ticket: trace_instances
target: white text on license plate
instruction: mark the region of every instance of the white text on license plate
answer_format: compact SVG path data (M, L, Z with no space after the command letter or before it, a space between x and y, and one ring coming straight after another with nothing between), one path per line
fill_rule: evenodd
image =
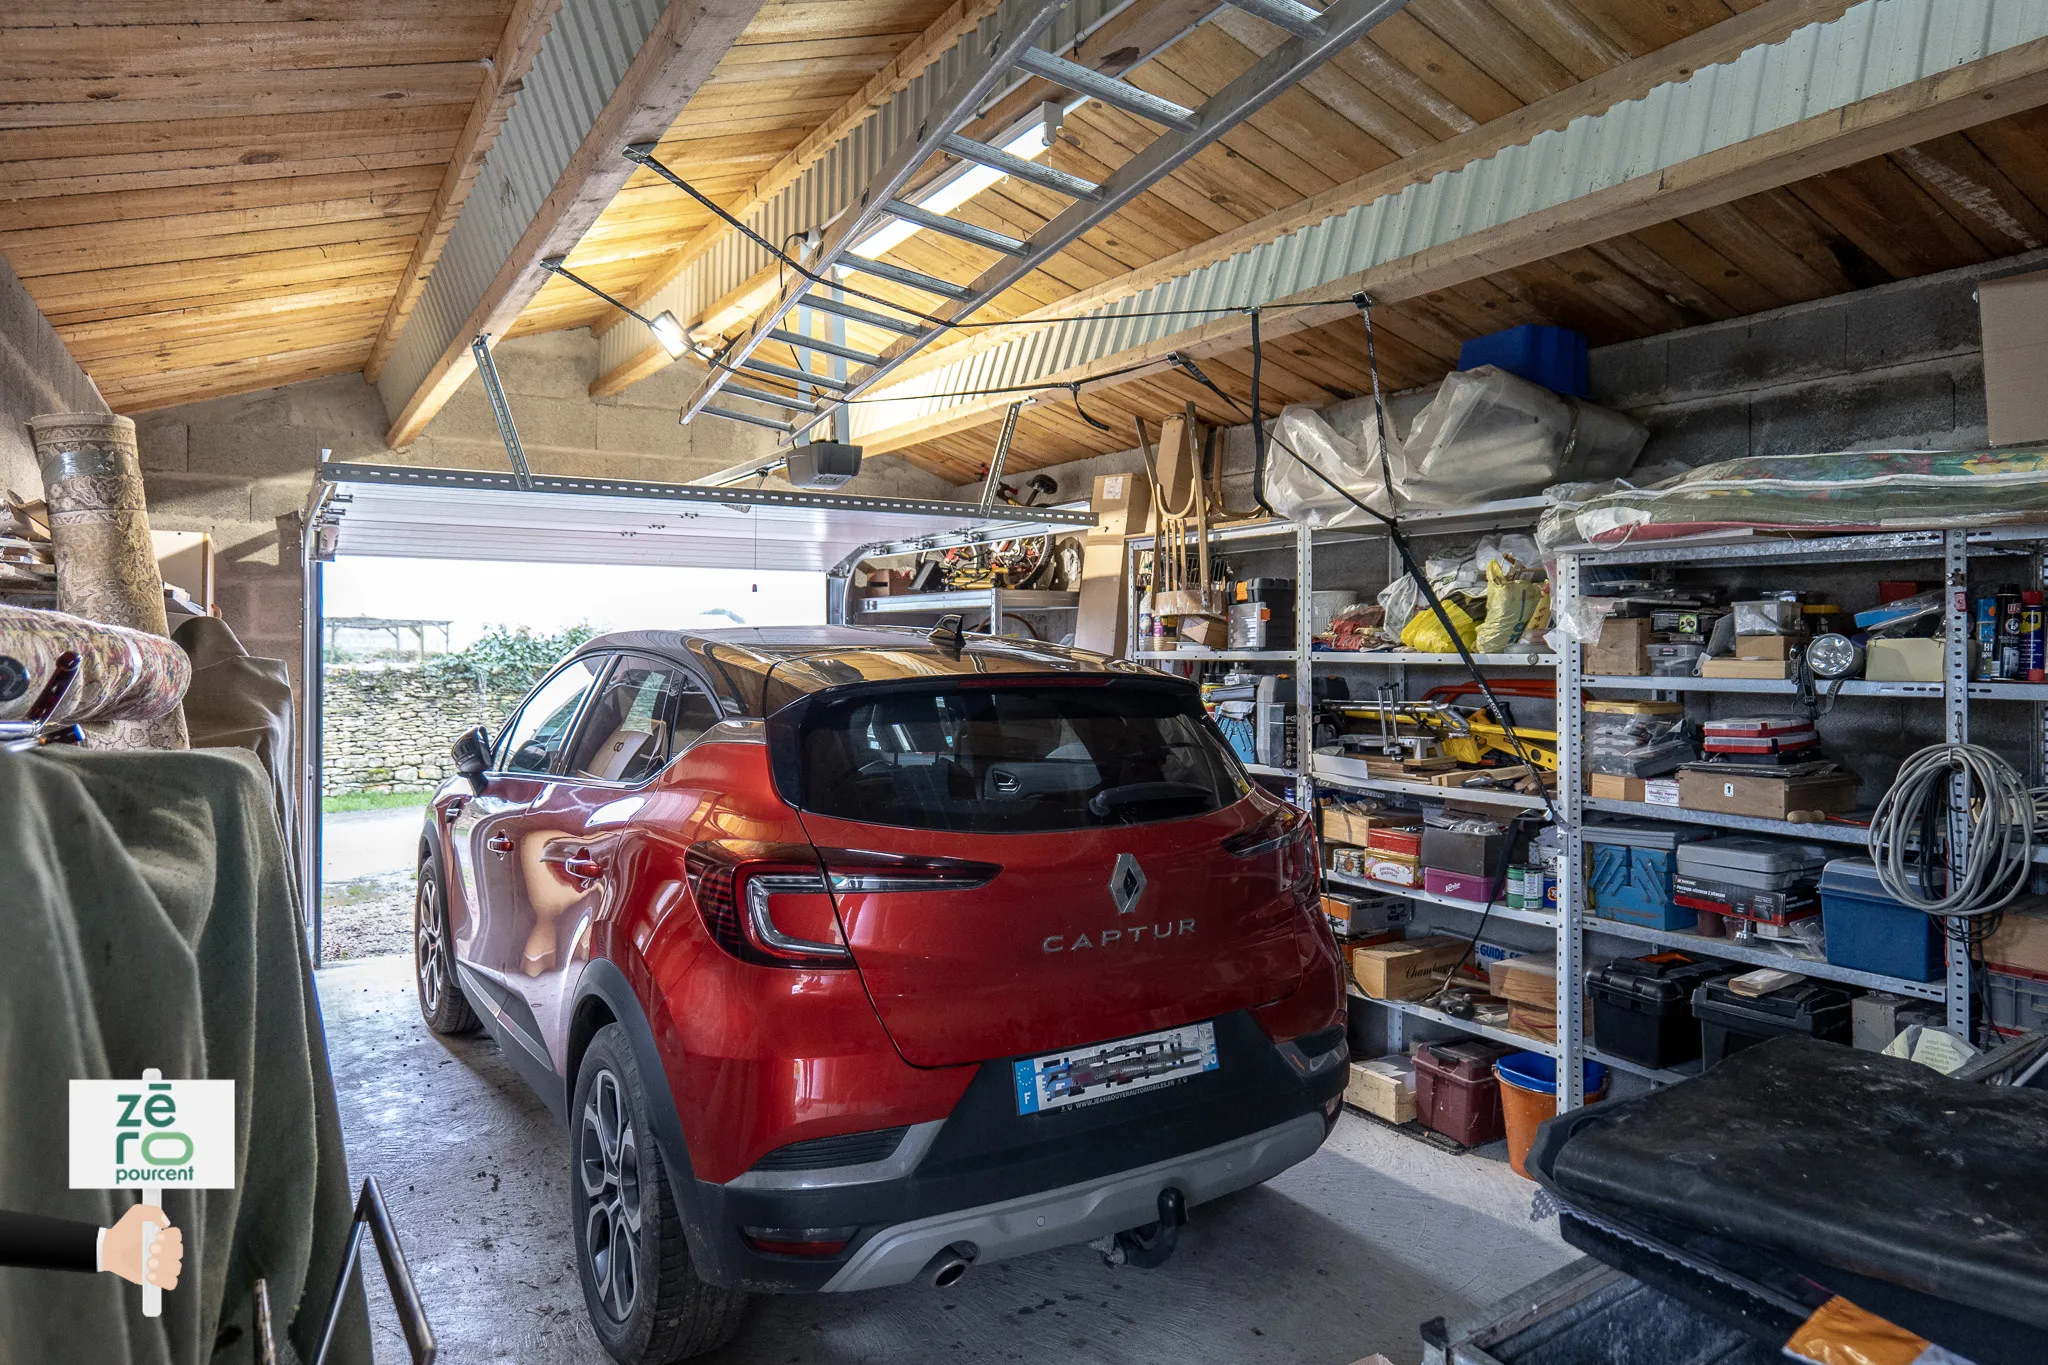
M1014 1062L1018 1113L1027 1114L1133 1093L1218 1068L1214 1026L1205 1022Z

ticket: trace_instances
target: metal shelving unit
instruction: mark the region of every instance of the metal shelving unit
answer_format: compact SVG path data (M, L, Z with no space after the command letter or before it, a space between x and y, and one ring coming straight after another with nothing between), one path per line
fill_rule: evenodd
M1962 948L1951 944L1941 980L1920 982L1865 973L1689 932L1651 930L1598 918L1586 908L1584 820L1593 814L1685 823L1840 846L1845 856L1866 843L1866 832L1854 824L1805 824L1594 798L1584 794L1583 700L1586 692L1797 696L1797 683L1787 680L1585 676L1577 647L1558 655L1481 655L1478 662L1489 669L1552 669L1557 677L1558 780L1554 802L1563 821L1564 862L1576 871L1560 887L1556 914L1493 908L1331 871L1326 883L1553 932L1558 965L1558 1041L1554 1044L1405 1001L1378 1001L1350 987L1352 997L1389 1011L1389 1044L1399 1048L1402 1021L1416 1019L1558 1058L1562 1110L1584 1104L1580 1061L1591 1059L1659 1085L1697 1075L1697 1065L1662 1070L1615 1058L1590 1039L1583 986L1589 934L1627 951L1646 945L1684 949L1737 963L1784 967L1820 979L1946 1003L1950 1030L1967 1032L1970 1006L1968 964ZM1234 662L1292 665L1295 680L1301 769L1262 769L1262 775L1294 777L1302 802L1313 806L1316 790L1490 803L1512 808L1542 809L1543 800L1519 794L1346 774L1312 752L1313 690L1316 669L1384 669L1395 687L1406 685L1406 667L1462 668L1457 655L1400 653L1349 654L1309 649L1315 553L1320 547L1386 541L1388 577L1401 571L1387 536L1371 527L1314 531L1268 522L1213 531L1210 542L1248 552L1294 549L1297 610L1295 651L1137 651L1135 601L1131 612L1130 657L1171 663ZM1677 563L1703 570L1758 565L1874 564L1912 558L1942 560L1955 600L1967 601L1969 562L1979 556L2035 555L2029 581L2044 581L2040 555L2048 529L1989 530L1817 537L1809 540L1720 537L1616 550L1579 549L1560 554L1554 577L1554 616L1563 618L1580 592L1582 568L1622 563ZM1962 611L1951 610L1942 682L1822 684L1822 695L1943 704L1951 743L1967 740L1970 702L2048 704L2048 683L1979 682L1968 679L1970 621ZM1415 536L1467 535L1531 524L1544 506L1538 498L1404 518L1403 527ZM2034 720L2036 781L2048 766L2048 721ZM1129 581L1135 583L1139 554L1153 545L1149 536L1127 542Z

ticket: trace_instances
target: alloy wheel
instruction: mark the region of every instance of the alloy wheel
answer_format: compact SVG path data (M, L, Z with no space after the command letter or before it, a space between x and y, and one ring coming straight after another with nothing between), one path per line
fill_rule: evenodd
M600 1070L593 1079L581 1118L578 1139L578 1174L584 1201L585 1243L591 1278L598 1299L615 1322L626 1322L633 1312L639 1284L638 1241L642 1214L637 1142L620 1082L609 1068Z
M416 921L416 969L421 1003L425 1014L433 1015L440 1009L443 993L450 979L446 942L445 923L438 888L430 878L422 876L418 891Z

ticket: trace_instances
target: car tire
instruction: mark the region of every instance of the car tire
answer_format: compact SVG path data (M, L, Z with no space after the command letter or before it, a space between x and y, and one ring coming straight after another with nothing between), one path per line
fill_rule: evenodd
M457 1035L476 1032L480 1021L457 981L445 897L445 885L437 852L430 848L422 857L418 871L413 932L416 988L422 1015L429 1029L438 1034Z
M582 1058L572 1098L570 1194L578 1269L592 1325L607 1352L622 1365L667 1365L711 1351L729 1342L740 1328L746 1294L709 1285L696 1275L666 1169L651 1130L646 1086L623 1028L614 1022L597 1031Z

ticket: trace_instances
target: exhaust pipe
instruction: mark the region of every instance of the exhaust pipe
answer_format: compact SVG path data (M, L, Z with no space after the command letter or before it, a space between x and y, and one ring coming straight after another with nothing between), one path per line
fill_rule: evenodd
M967 1243L957 1243L938 1252L920 1273L919 1280L927 1286L936 1289L946 1289L958 1283L971 1266L979 1250Z

